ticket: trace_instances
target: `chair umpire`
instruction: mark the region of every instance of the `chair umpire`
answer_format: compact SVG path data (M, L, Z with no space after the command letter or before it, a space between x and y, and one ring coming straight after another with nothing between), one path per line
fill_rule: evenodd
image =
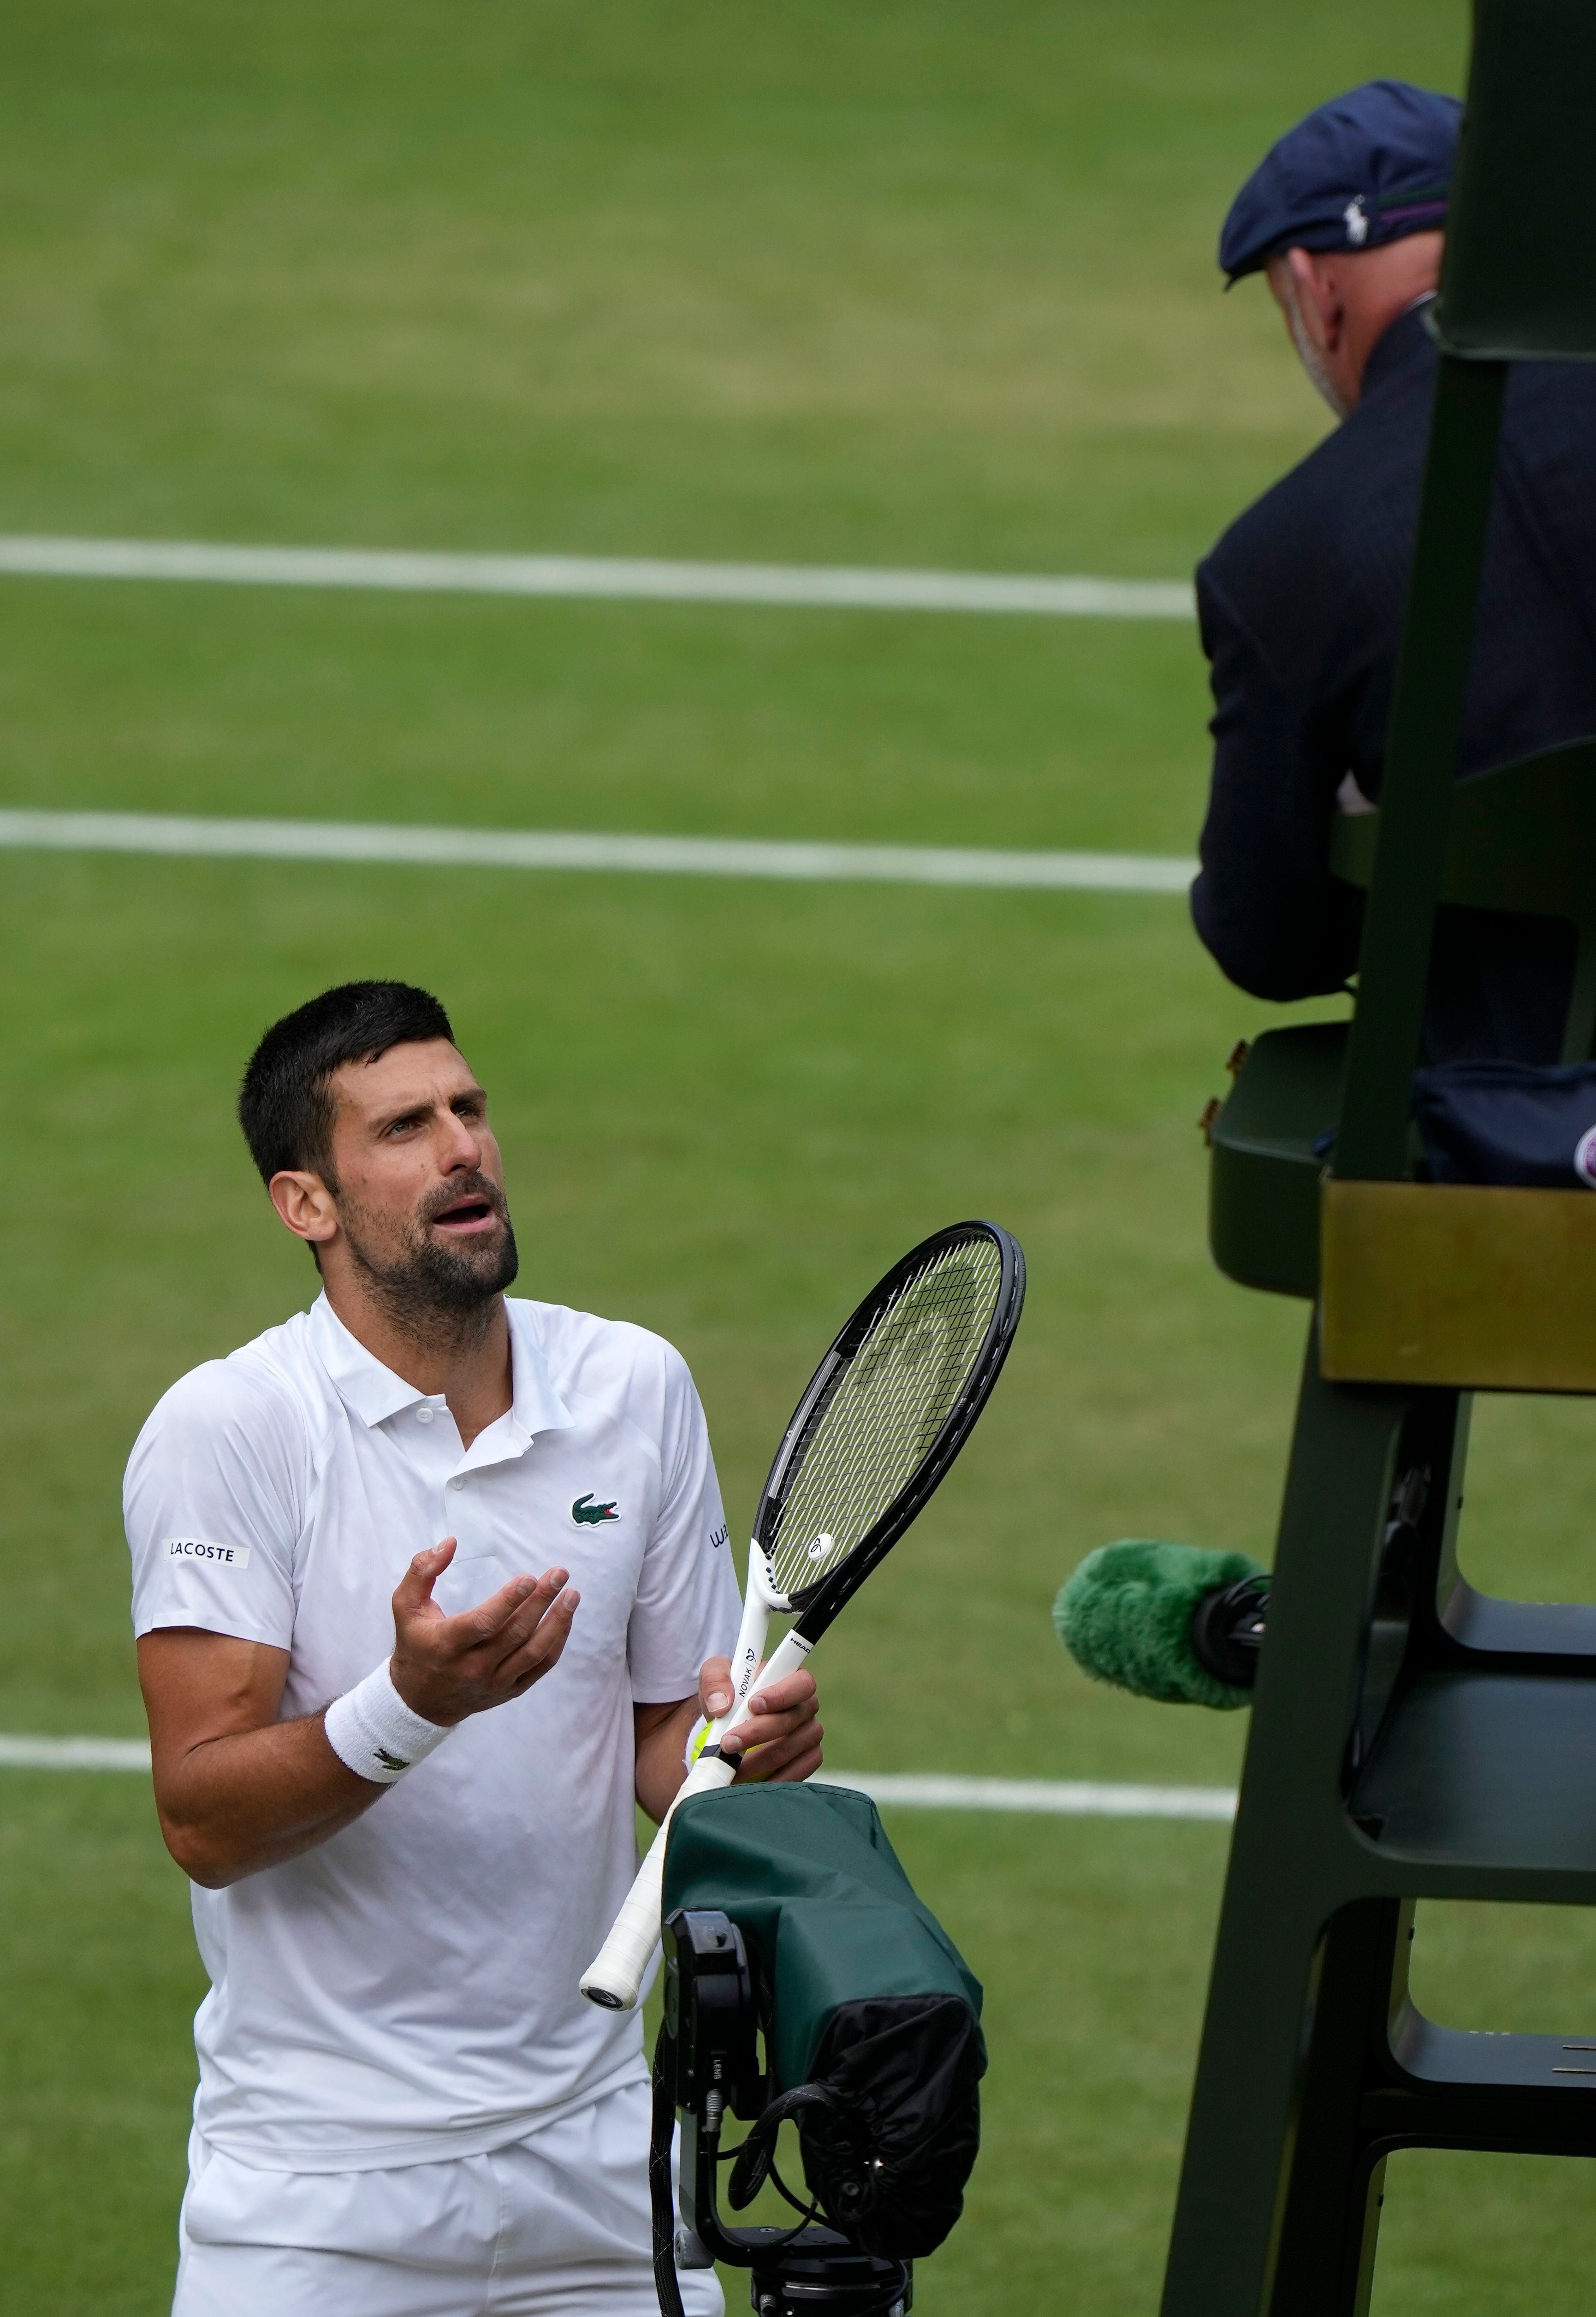
M1258 997L1283 1002L1340 989L1357 964L1362 897L1328 873L1331 815L1376 806L1438 358L1426 315L1439 280L1448 198L1463 109L1455 100L1400 83L1378 80L1321 106L1278 142L1236 197L1220 237L1219 262L1228 284L1263 272L1308 375L1340 422L1330 435L1229 529L1197 573L1202 640L1212 668L1215 758L1192 909L1199 935L1230 980ZM1459 778L1596 731L1596 371L1585 364L1517 363L1511 375L1459 758ZM1557 921L1445 908L1438 926L1425 1020L1426 1060L1491 1055L1541 1063L1556 1061L1574 960L1573 930Z

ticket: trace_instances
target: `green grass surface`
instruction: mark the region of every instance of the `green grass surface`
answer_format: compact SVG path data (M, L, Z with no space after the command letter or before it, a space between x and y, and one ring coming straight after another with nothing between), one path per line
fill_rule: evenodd
M1211 250L1224 201L1268 139L1316 98L1376 71L1457 85L1466 24L1453 0L1291 13L1252 1L753 6L724 0L424 8L24 0L0 32L0 530L1176 574L1323 426L1257 284L1221 300ZM1051 1639L1050 1595L1086 1549L1126 1531L1270 1550L1304 1314L1224 1286L1206 1261L1198 1114L1233 1041L1271 1016L1224 989L1172 899L838 889L0 855L0 934L13 969L0 1065L0 1142L13 1194L0 1216L0 1729L137 1731L117 1490L130 1439L165 1383L309 1300L309 1266L271 1224L229 1115L240 1061L271 1015L338 976L395 971L439 987L496 1098L530 1292L644 1320L682 1345L705 1393L733 1520L745 1517L795 1387L859 1289L917 1233L964 1211L993 1212L1026 1241L1032 1302L1002 1391L935 1510L826 1646L830 1758L860 1767L1228 1781L1245 1721L1158 1711L1088 1686ZM1178 626L406 599L0 581L0 800L44 805L1188 851L1202 809L1204 684L1193 637ZM1218 1828L898 1816L893 1838L990 1988L987 2138L966 2220L919 2281L932 2317L1153 2310L1224 1847ZM140 1781L1 1775L0 2311L135 2317L166 2305L199 1988L181 1880L162 1854ZM1378 2317L1570 2317L1585 2307L1586 2173L1448 2156L1392 2168ZM1592 1598L1589 1410L1526 1403L1481 1411L1464 1552L1476 1581L1510 1592ZM1421 1915L1414 1978L1439 2015L1470 2026L1590 2026L1593 1954L1576 1918L1438 1908Z
M1283 374L1261 297L1220 305L1211 256L1222 208L1269 139L1331 88L1379 71L1456 83L1464 50L1461 8L1420 0L1396 19L1372 2L1283 18L1262 0L883 1L866 11L816 0L781 9L722 0L480 3L441 22L420 0L288 0L266 12L167 0L136 13L65 0L13 10L3 37L0 121L7 523L42 528L850 558L1163 570L1176 567L1323 423L1305 385Z
M0 800L8 804L318 816L411 821L873 840L1009 845L1080 845L1190 854L1202 793L1203 666L1184 624L680 608L632 604L513 603L247 590L3 583L9 640L0 665Z

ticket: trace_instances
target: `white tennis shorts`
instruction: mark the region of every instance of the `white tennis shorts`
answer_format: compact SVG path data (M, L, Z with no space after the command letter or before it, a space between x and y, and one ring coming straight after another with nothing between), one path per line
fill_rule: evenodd
M180 2259L173 2317L657 2317L645 2161L650 2133L650 2089L645 2083L627 2085L492 2153L376 2171L303 2175L260 2170L191 2139L191 2176L179 2222ZM680 2281L686 2317L723 2317L723 2299L713 2271L682 2271Z

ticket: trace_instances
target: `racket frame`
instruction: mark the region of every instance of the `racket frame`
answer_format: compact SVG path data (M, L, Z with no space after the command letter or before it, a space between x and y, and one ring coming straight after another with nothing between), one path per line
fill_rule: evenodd
M800 1399L762 1490L749 1549L743 1614L733 1665L733 1705L707 1732L699 1759L718 1752L721 1739L747 1717L771 1615L794 1614L796 1621L787 1639L801 1641L806 1656L853 1595L923 1509L956 1457L994 1387L1011 1345L1025 1291L1025 1262L1018 1243L999 1225L977 1220L946 1227L912 1248L886 1274L838 1331ZM834 1390L846 1378L857 1349L905 1282L923 1271L938 1250L968 1244L978 1232L998 1246L1001 1265L998 1293L987 1328L958 1400L905 1487L837 1567L811 1585L784 1595L776 1587L767 1541L785 1502L784 1484L793 1461L825 1412Z
M835 1338L802 1398L768 1477L755 1521L754 1536L763 1545L779 1507L788 1465L802 1440L825 1410L817 1404L846 1373L859 1343L906 1281L925 1268L936 1252L985 1236L997 1245L1000 1258L1000 1287L985 1334L958 1399L909 1482L838 1566L808 1588L796 1588L788 1598L802 1631L811 1646L928 1502L963 1447L997 1382L1012 1343L1026 1291L1024 1252L1011 1235L994 1223L976 1219L946 1227L913 1248L890 1270Z

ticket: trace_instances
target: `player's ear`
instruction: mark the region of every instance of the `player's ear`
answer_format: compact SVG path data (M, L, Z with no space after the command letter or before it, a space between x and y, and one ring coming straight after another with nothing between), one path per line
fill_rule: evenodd
M271 1178L267 1190L281 1221L292 1234L312 1244L324 1243L335 1236L338 1226L333 1196L320 1176L308 1170L282 1170Z

